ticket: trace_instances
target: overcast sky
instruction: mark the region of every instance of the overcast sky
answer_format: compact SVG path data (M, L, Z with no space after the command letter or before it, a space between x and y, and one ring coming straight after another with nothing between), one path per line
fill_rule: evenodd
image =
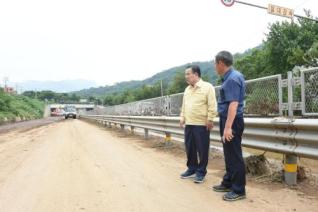
M279 20L284 20L284 18L268 15L266 11L259 9L237 4L229 8L223 6L220 0L103 0L57 0L53 1L37 0L0 0L0 77L8 76L10 81L43 80L87 79L96 81L100 85L111 84L121 81L143 79L168 68L190 62L212 60L216 53L221 50L228 50L234 53L259 45L265 37L269 23ZM303 8L311 9L314 15L318 17L318 0L242 0L265 6L269 3L294 8L296 14L304 15Z

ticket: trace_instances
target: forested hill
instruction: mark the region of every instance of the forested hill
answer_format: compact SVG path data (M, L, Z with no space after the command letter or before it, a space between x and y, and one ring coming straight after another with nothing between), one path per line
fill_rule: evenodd
M161 80L165 83L165 87L169 87L173 82L177 74L183 73L186 67L191 64L196 64L200 66L202 74L205 78L211 82L216 82L217 78L214 68L214 64L210 61L204 62L195 62L175 67L165 70L150 77L146 79L138 81L129 81L116 83L115 85L109 86L105 86L94 88L84 89L74 93L81 96L104 96L108 94L116 93L120 93L125 91L131 89L139 88L143 86L151 86L161 81Z

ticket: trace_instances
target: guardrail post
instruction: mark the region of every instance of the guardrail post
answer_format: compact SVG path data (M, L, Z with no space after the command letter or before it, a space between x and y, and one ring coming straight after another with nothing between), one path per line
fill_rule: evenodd
M284 177L286 184L291 185L296 185L297 183L297 164L298 158L296 155L292 155L289 154L285 155L284 168Z
M149 137L149 130L148 129L144 129L144 138L147 140Z
M166 132L165 135L166 135L165 140L166 144L171 144L171 133Z
M291 154L287 154L285 155L284 166L284 180L287 185L296 185L297 183L297 165L298 157L295 155ZM287 74L287 79L288 99L288 117L290 121L293 120L294 112L293 92L294 81L293 76L293 74L290 70Z
M108 122L108 128L112 128L111 122Z
M120 127L123 132L125 126L122 124L120 124Z
M134 134L134 126L129 127L131 128L131 134Z

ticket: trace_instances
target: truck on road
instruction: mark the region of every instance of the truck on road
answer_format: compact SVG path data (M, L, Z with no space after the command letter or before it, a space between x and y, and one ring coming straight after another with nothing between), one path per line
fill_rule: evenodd
M65 119L71 118L76 119L77 117L77 112L75 107L73 106L66 106L64 110L64 115Z

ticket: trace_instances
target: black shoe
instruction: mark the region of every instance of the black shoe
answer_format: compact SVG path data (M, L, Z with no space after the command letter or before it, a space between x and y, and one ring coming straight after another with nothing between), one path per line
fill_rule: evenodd
M181 179L183 179L194 178L195 176L195 171L187 170L187 171L183 173L180 175Z
M235 201L239 200L247 198L246 197L246 195L244 194L238 194L232 191L227 193L223 196L223 200L228 201Z
M199 176L197 174L194 180L194 183L203 183L204 179L204 176Z
M222 185L219 185L213 186L213 190L217 192L229 192L232 190L230 188L226 187L225 186L221 184Z

